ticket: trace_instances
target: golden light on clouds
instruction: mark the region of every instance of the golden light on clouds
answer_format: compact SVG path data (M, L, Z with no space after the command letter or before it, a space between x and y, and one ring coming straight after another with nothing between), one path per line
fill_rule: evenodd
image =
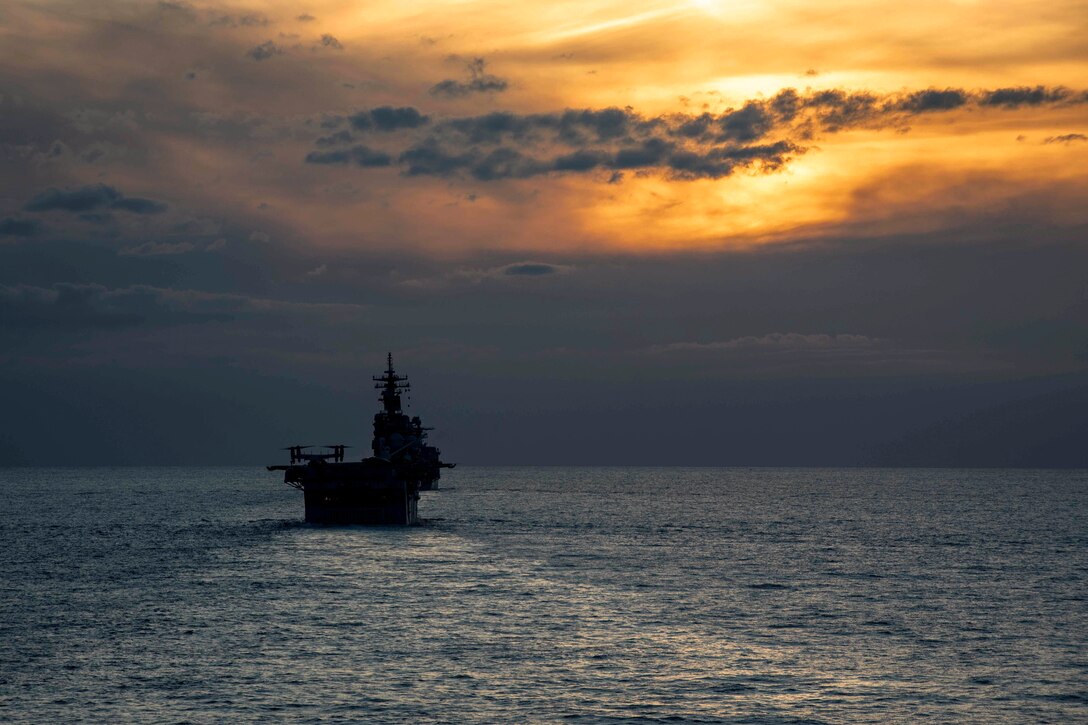
M245 213L246 219L310 245L389 244L447 253L480 248L651 250L740 246L810 236L864 222L898 233L929 225L922 205L955 206L939 193L942 177L951 191L963 178L980 175L1003 182L962 202L982 210L1018 189L1025 195L1059 184L1067 197L1088 191L1083 176L1088 115L1083 86L1088 74L1087 19L1079 2L897 2L729 0L630 3L607 0L529 4L440 0L421 2L202 3L177 1L157 3L15 3L0 10L1 60L19 86L3 90L8 103L54 105L61 116L99 119L57 156L32 168L41 184L117 183L176 201L195 215ZM767 106L788 87L812 102L805 113L829 114L818 93L871 94L867 118L805 126L786 114L749 134L713 130L751 102ZM599 118L571 131L556 120L569 109L594 113L625 108L636 136L607 136ZM419 126L355 128L353 114L381 107L417 109ZM480 141L455 125L503 113L524 126ZM120 149L116 126L127 117L141 146L85 160L94 145ZM995 89L1048 89L1046 101L990 102L986 94ZM871 210L858 200L899 175L901 189ZM711 113L714 127L694 137L680 126ZM909 101L911 93L960 93L958 99L933 99ZM1059 212L1074 223L1085 222L1079 205ZM42 137L28 159L52 141ZM427 167L408 161L428 153Z

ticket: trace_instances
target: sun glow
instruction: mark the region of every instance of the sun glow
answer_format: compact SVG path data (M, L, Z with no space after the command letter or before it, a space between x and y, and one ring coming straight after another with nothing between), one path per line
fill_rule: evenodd
M692 6L717 19L730 20L737 20L743 18L749 18L763 9L765 3L760 0L689 0Z

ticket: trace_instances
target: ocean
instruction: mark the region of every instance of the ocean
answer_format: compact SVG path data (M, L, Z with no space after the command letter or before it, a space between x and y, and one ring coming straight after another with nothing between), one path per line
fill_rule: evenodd
M1088 471L667 468L458 468L419 502L425 525L409 528L326 527L303 524L303 496L261 468L2 469L0 478L0 720L10 722L714 722L737 723L942 722L1088 722Z

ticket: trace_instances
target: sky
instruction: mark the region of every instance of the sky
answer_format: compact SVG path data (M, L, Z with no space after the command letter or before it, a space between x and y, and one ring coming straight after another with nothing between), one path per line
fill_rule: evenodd
M371 382L389 350L414 383L409 411L422 416L448 459L470 464L726 465L1088 466L1088 16L1088 2L685 0L681 2L258 2L14 0L0 5L0 395L0 465L246 464L279 462L281 445L344 442L366 448L377 403Z

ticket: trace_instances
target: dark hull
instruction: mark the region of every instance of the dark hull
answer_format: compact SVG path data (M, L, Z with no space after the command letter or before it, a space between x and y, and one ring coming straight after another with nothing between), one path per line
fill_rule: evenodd
M420 523L418 515L419 484L417 476L409 469L382 459L369 458L359 462L330 462L316 459L305 464L269 467L272 470L285 470L285 483L305 491L305 520L310 523L331 524L398 525L414 525Z
M396 525L419 525L418 508L418 496L412 495L406 483L401 485L377 488L363 486L332 489L312 488L305 489L305 520L310 523L329 524Z

